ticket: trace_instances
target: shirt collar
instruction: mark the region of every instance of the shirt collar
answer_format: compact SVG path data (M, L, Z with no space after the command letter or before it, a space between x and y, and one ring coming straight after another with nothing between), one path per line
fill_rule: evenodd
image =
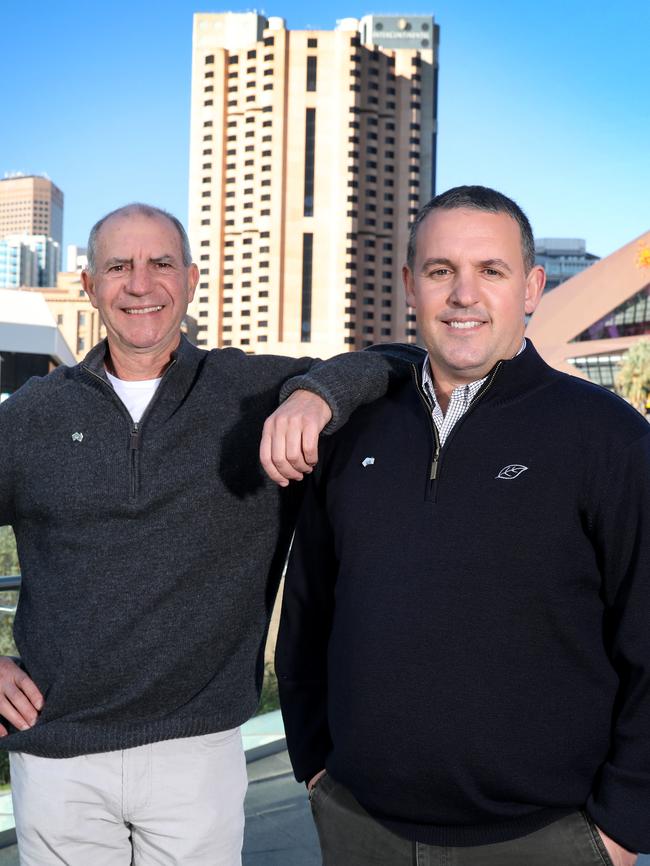
M450 397L450 404L455 402L462 401L467 405L471 402L476 395L487 378L486 376L478 380L458 386L454 388ZM422 374L422 386L433 408L439 405L435 392L432 373L428 353L423 363ZM526 347L526 340L524 337L521 345L514 357L522 353Z

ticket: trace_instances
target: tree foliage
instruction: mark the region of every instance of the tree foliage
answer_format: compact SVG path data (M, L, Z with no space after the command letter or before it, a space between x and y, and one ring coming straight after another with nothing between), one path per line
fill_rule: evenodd
M13 531L10 526L0 526L0 575L14 575L20 572Z
M616 391L626 399L641 412L645 413L647 401L650 394L650 340L644 339L633 345L622 359L615 381Z

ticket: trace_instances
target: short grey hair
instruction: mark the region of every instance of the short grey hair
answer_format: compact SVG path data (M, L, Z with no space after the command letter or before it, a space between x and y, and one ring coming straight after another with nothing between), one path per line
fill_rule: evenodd
M96 268L96 255L98 236L104 224L113 217L127 217L133 214L137 214L152 218L164 218L171 222L178 233L181 245L183 266L188 267L192 264L192 255L188 236L184 227L180 220L166 210L143 203L135 202L116 209L105 215L95 223L90 232L87 247L87 269L92 275Z
M520 230L522 253L526 274L530 271L535 263L535 250L533 234L529 220L518 204L503 194L493 189L481 186L460 186L451 189L435 197L422 207L411 224L409 231L407 254L407 263L412 272L414 266L416 251L417 234L421 225L431 212L438 209L445 210L463 208L474 209L494 213L504 213L516 221Z

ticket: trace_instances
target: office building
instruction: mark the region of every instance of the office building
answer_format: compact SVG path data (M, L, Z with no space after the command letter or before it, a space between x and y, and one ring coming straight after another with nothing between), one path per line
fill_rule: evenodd
M332 31L290 31L280 18L266 18L255 13L195 14L193 44L189 227L194 256L200 268L200 282L191 311L198 321L200 346L237 345L251 351L327 356L383 340L416 340L415 316L405 306L400 274L405 255L409 221L434 192L438 29L431 16L370 15L360 20L344 19Z
M75 359L57 327L44 299L39 294L0 288L0 402L7 397L33 376L43 376L60 364L73 364Z
M646 233L577 274L544 296L529 323L526 332L544 359L555 368L581 376L613 389L615 375L626 351L639 339L650 336L650 233Z
M572 277L600 259L598 256L587 252L585 240L581 239L553 238L541 238L535 240L535 254L536 264L544 266L547 276L545 291L556 288L559 284Z
M0 288L16 288L23 285L54 286L60 265L60 244L46 235L10 234L0 240Z
M87 248L70 244L67 247L67 258L66 271L68 272L81 271L87 264Z
M9 235L17 235L44 236L50 238L61 247L62 243L64 193L47 177L13 174L0 179L0 239Z

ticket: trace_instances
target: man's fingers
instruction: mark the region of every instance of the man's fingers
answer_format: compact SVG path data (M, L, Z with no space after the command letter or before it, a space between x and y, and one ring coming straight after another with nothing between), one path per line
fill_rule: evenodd
M31 727L35 722L37 718L37 712L31 703L25 696L23 692L15 686L5 686L4 694L0 700L0 714L13 725L20 730L25 730Z
M310 468L309 472L318 463L318 447L320 430L316 424L312 423L306 423L302 433L302 452L306 463Z
M305 474L311 472L318 459L318 436L333 414L326 402L319 396L306 391L297 391L265 421L260 448L260 461L264 469L272 480L282 486L287 486L287 482L301 480Z
M278 485L284 487L288 486L288 481L278 470L274 464L272 451L275 433L275 419L273 415L264 423L262 438L260 444L260 449L259 453L260 461L267 475Z
M33 706L39 711L42 709L44 702L43 696L34 682L28 675L22 672L16 677L16 684L27 697Z
M305 428L300 424L294 422L288 426L285 445L286 453L286 458L294 470L302 475L312 471L312 467L306 460L303 450L304 436Z
M8 731L4 725L0 724L0 738L8 735Z
M42 708L44 701L42 694L31 678L15 664L12 659L5 657L0 660L0 714L20 731L30 727L37 721L38 713Z
M271 456L272 462L275 468L285 479L292 480L300 480L302 477L302 472L296 470L288 458L288 450L291 446L295 457L296 444L295 433L291 430L291 426L283 419L278 419L275 425L271 449Z

